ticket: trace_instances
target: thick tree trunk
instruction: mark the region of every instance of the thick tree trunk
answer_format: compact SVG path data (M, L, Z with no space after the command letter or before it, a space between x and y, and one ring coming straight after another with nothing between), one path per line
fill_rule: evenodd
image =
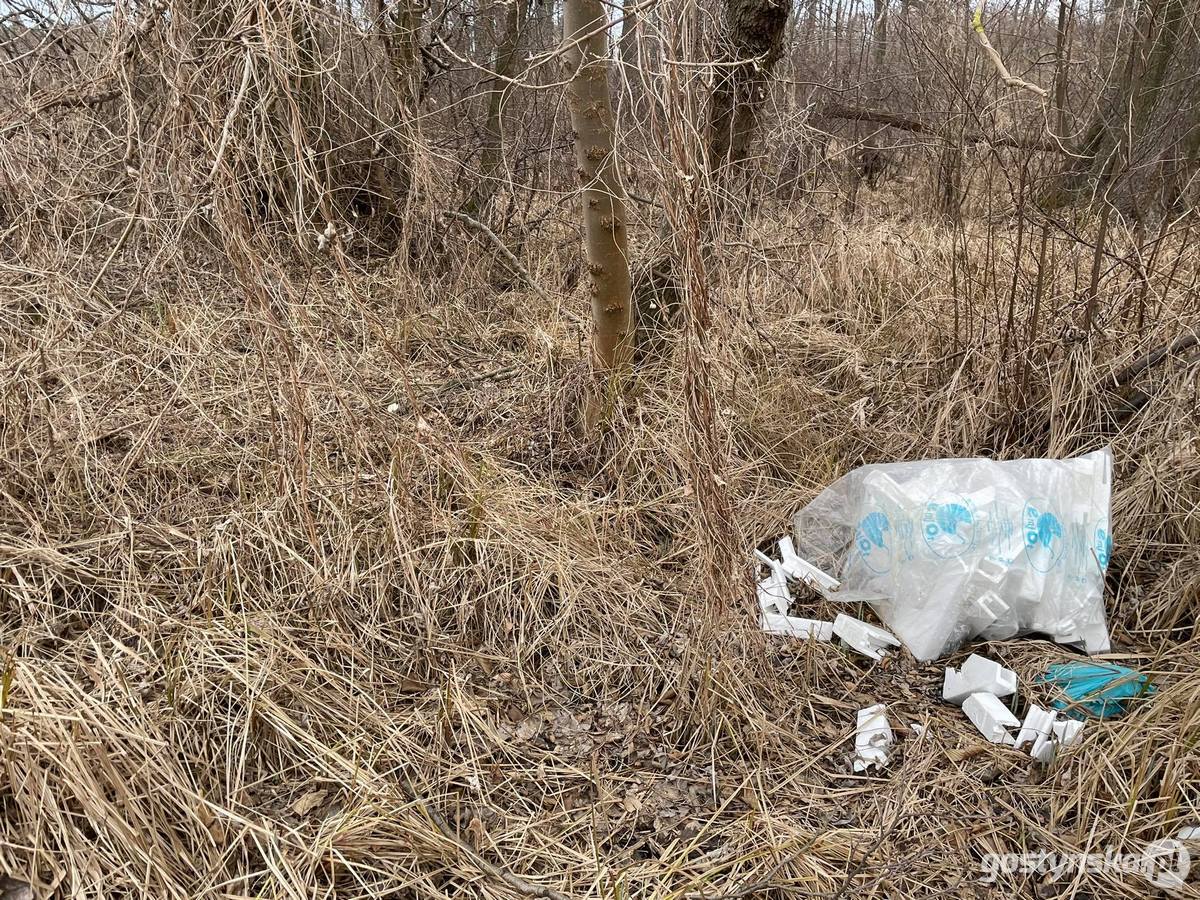
M1055 207L1092 195L1098 196L1107 190L1137 156L1151 156L1141 144L1150 131L1151 120L1161 107L1170 85L1189 85L1195 78L1179 65L1178 40L1189 22L1189 0L1146 0L1138 15L1138 23L1131 41L1123 77L1109 88L1101 99L1095 116L1075 150L1076 156L1065 164L1056 177L1044 201L1048 206Z
M791 4L782 0L722 0L724 28L720 61L727 64L717 68L710 120L709 159L717 189L725 193L732 178L741 176L758 125L761 108L767 96L771 74L782 53L785 30Z
M511 80L517 72L519 42L525 19L526 0L514 0L505 6L503 21L498 23L500 37L492 63L494 74L489 89L487 114L485 124L485 142L482 150L480 178L464 207L465 212L476 217L487 208L499 185L503 161L503 107L510 93Z
M598 374L619 376L629 371L632 358L631 288L625 195L618 175L614 150L615 128L609 85L608 21L603 0L564 0L564 33L568 46L567 59L572 75L568 93L579 179L583 187L583 211L587 268L590 278L593 318L593 367Z

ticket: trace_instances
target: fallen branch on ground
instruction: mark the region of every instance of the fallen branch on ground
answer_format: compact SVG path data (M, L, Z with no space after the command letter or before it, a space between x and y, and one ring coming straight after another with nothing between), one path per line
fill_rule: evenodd
M834 118L869 122L888 126L914 133L941 134L942 130L918 119L881 110L834 103L826 105L821 111L823 115ZM998 136L994 137L975 132L970 132L961 137L965 144L986 143L996 147L1049 152L1064 152L1065 148L1056 142L1045 140L1030 140L1007 136Z
M1173 356L1181 353L1200 343L1200 336L1195 333L1188 333L1178 337L1170 344L1159 348L1140 357L1124 369L1112 376L1113 384L1119 387L1126 385L1134 380L1146 370L1155 366L1169 356Z

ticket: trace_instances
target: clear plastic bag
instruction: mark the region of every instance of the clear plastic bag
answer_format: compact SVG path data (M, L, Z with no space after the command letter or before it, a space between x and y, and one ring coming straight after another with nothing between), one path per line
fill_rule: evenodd
M826 571L841 574L840 599L866 601L919 660L937 659L976 635L996 640L1034 631L1097 654L1110 648L1103 601L1104 574L1111 552L1109 519L1112 456L1108 448L1069 460L1030 459L1024 460L950 459L870 465L856 469L824 490L795 516L795 542L798 554Z

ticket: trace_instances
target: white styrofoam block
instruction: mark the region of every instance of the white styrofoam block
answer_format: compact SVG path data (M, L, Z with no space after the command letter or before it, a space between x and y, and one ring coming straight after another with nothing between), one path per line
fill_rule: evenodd
M979 636L989 641L1000 640L1006 640L1020 634L1021 628L1014 614L1011 618L994 622L980 632Z
M1041 740L1032 747L1030 751L1030 756L1040 763L1047 765L1054 760L1057 745L1052 739Z
M773 559L758 549L754 549L754 555L773 572L776 571L783 573L783 567L781 562Z
M861 772L872 766L881 768L887 764L890 748L895 738L886 716L886 707L883 703L862 709L858 712L855 739L855 757L853 765L854 772Z
M760 610L764 613L771 613L786 615L791 603L791 598L786 581L786 577L780 569L772 569L770 574L757 583L757 594Z
M1021 723L994 694L978 692L969 696L963 703L963 711L984 737L992 743L1013 744L1014 740L1008 729L1020 727Z
M961 705L973 691L970 686L957 670L950 668L946 668L944 674L943 697L946 701Z
M790 535L785 535L778 540L777 547L782 565L786 570L792 560L801 558L796 554L794 543Z
M846 643L859 652L871 658L878 660L884 656L889 648L900 646L900 641L889 632L845 614L838 614L833 623L833 632Z
M1054 723L1053 729L1056 742L1063 747L1071 747L1080 740L1081 733L1085 722L1073 719L1064 718Z
M1103 653L1110 650L1110 639L1105 622L1101 619L1097 621L1091 621L1082 628L1082 640L1085 651L1089 654Z
M1084 723L1070 719L1059 719L1056 712L1034 705L1029 709L1013 747L1020 750L1027 744L1031 744L1030 756L1040 762L1047 764L1052 761L1059 747L1068 747L1077 742Z
M808 585L823 595L828 595L838 590L841 586L839 581L811 564L797 555L791 537L786 535L778 541L778 549L782 561L781 565L787 575Z
M1083 644L1084 638L1082 631L1075 627L1074 623L1068 622L1050 635L1056 643L1079 646Z
M977 561L974 570L976 577L983 579L991 585L993 590L998 590L1009 570L1009 567L998 561L984 556Z
M767 633L804 639L812 638L826 642L831 641L833 637L833 626L830 622L790 616L766 612L762 612L762 628Z
M1016 692L1017 682L1016 673L994 662L976 654L971 654L958 671L952 668L945 669L943 688L943 698L951 703L961 704L972 694L980 692L990 693L998 697L1011 695Z
M977 654L971 654L960 667L960 674L971 683L978 685L975 691L984 691L1000 697L1009 696L1017 691L1017 677L1015 672L995 662Z
M1019 623L1016 611L994 590L989 590L980 595L974 600L971 612L971 624L976 626L978 634L990 640L1002 640L1016 635L1019 631Z
M969 624L977 633L990 626L1008 611L1008 607L994 591L988 591L981 594L972 600L967 613Z
M1052 727L1056 718L1056 712L1052 710L1047 710L1035 704L1030 707L1014 743L1014 748L1021 749L1027 744L1032 744L1040 738L1048 738L1053 734Z
M1047 710L1033 704L1029 710L1013 745L1015 749L1020 749L1031 743L1030 756L1040 762L1047 764L1053 759L1057 746L1054 727L1057 714L1054 710Z

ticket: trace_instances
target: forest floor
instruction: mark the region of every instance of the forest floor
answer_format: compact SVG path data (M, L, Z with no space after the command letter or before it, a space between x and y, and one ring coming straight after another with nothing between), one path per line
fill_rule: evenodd
M954 235L936 226L868 218L818 231L753 230L725 246L711 272L714 322L702 361L714 398L713 430L736 548L708 546L694 478L695 426L686 413L680 364L643 371L637 401L615 412L602 436L585 438L573 427L586 359L585 288L572 285L570 231L525 252L544 294L494 286L503 266L459 233L445 276L413 276L402 262L299 270L267 264L252 278L194 260L150 267L134 252L98 272L4 263L0 315L0 644L0 865L11 897L29 883L35 896L276 897L961 897L1148 897L1159 891L1137 872L988 873L992 853L1133 853L1200 820L1200 578L1199 366L1171 357L1139 374L1137 411L1121 412L1112 376L1200 323L1193 288L1195 253L1145 296L1120 268L1104 282L1104 327L1092 337L1075 333L1088 249L1065 244L1034 314L1031 281L997 283L984 264L1014 248L1013 231L990 229L961 264ZM1086 725L1082 742L1047 767L982 739L958 709L940 701L942 668L976 649L1018 671L1023 702L1045 701L1033 678L1073 651L1033 638L969 646L951 660L921 665L903 651L879 664L837 645L764 638L755 624L750 551L783 534L794 512L833 478L864 462L962 455L1066 456L1111 444L1115 455L1114 554L1107 591L1115 660L1150 675L1160 690L1122 718ZM897 748L885 771L857 776L849 767L856 710L886 702ZM746 563L744 590L710 597L704 570L718 550ZM1152 313L1134 325L1139 295Z

